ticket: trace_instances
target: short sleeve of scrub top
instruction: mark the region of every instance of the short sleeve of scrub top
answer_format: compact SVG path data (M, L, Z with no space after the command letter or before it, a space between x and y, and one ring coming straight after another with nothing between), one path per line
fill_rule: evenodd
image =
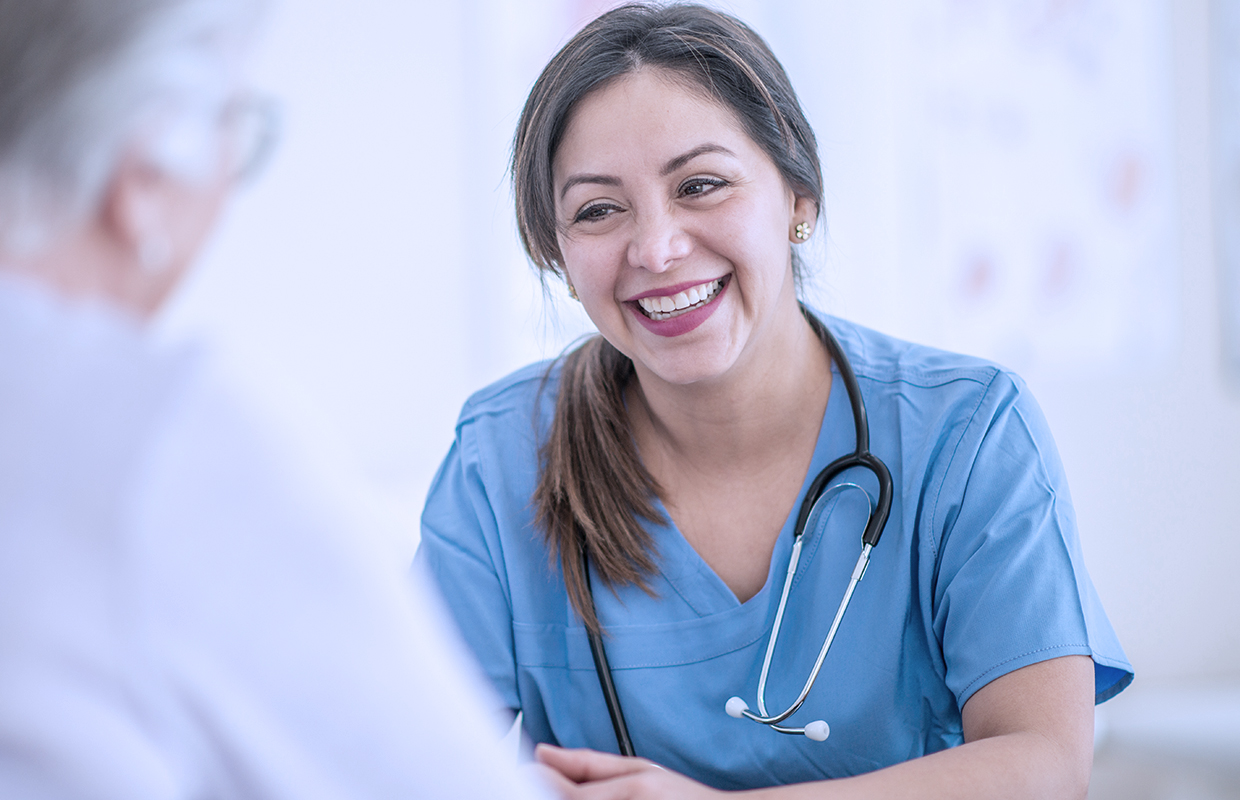
M638 754L720 789L741 789L838 777L866 772L963 743L961 709L976 690L1013 670L1060 656L1087 655L1094 661L1096 703L1126 688L1133 673L1085 569L1065 476L1044 418L1021 379L987 362L903 342L835 318L823 317L853 365L867 409L872 451L888 465L895 486L891 515L812 691L786 725L826 720L832 733L821 743L727 716L723 707L734 694L756 708L757 681L788 564L796 514L810 482L825 465L855 448L853 416L837 370L810 469L776 543L765 588L742 604L667 519L648 526L657 550L652 596L630 585L607 589L595 576L595 597L616 686ZM569 602L562 577L532 517L541 443L551 422L558 385L556 364L530 366L471 397L461 413L455 441L429 491L418 558L436 578L465 637L509 708L522 711L525 733L534 741L617 752L614 733L597 679L585 629ZM766 702L770 712L782 711L795 699L810 672L857 560L875 483L868 472L845 473L813 509L768 679Z

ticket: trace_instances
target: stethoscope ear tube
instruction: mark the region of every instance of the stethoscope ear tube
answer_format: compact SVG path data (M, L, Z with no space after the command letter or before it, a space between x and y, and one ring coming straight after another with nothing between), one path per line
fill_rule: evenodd
M624 756L636 756L614 683L600 632L587 629L593 659L613 726L620 754ZM588 554L583 544L581 549L582 561L586 585L593 606L594 600Z

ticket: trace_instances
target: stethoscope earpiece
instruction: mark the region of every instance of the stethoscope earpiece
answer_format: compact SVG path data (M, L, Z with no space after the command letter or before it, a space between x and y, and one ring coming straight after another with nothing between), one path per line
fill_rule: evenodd
M725 706L725 710L728 715L734 718L741 719L749 708L746 702L739 697L733 696L727 702Z
M830 733L830 727L824 720L816 720L806 725L804 731L805 736L810 739L816 741L825 741L828 737Z

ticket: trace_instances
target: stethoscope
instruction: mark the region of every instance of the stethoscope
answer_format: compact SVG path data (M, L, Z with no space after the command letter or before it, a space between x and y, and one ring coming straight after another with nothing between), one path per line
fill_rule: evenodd
M870 452L867 415L859 387L850 363L832 335L811 313L804 315L828 349L844 382L855 422L855 451L832 462L815 477L800 508L793 534L793 544L783 589L766 650L759 681L757 697L758 713L751 712L747 703L739 697L730 697L725 706L726 713L734 718L747 719L764 724L781 733L803 735L815 741L824 741L831 731L824 720L816 720L799 728L780 724L802 706L814 684L856 588L867 568L872 550L878 543L889 515L892 498L892 479L886 465ZM851 468L867 469L876 477L879 487L878 503L872 507L862 538L862 550L828 633L802 690L794 702L780 714L768 714L765 702L765 691L770 666L801 551L804 531L813 509L820 499L833 493L851 490L861 491L869 502L869 495L856 483L844 483L828 488L833 479ZM627 756L636 755L614 684L600 633L590 631L589 640L599 682L610 714L620 753ZM582 556L591 603L593 595L587 554L583 548Z

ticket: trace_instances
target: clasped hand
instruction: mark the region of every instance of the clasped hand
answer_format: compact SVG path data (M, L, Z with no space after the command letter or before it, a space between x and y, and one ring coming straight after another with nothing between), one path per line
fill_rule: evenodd
M566 749L540 743L535 749L536 769L543 782L565 800L704 800L721 797L724 792L712 789L645 759L620 756L586 749Z

